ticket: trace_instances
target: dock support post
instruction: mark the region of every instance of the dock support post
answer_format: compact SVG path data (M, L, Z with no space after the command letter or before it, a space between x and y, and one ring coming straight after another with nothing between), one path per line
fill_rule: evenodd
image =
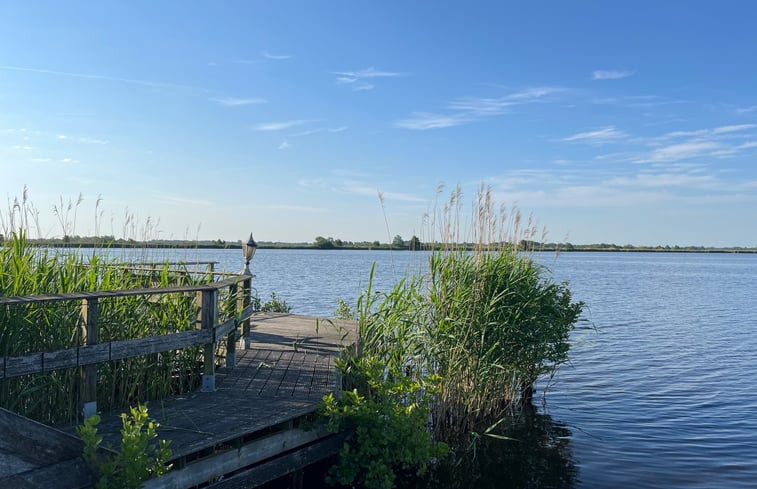
M198 292L197 300L199 305L198 320L202 329L211 331L211 342L204 344L204 368L202 380L202 392L215 392L215 328L218 318L218 290L214 288L208 288Z
M88 365L80 368L81 383L80 400L81 413L84 419L86 419L97 413L96 389L97 385L97 369L96 365ZM97 345L98 341L98 324L99 306L97 297L93 297L86 299L82 299L81 310L81 314L82 320L80 329L82 345L87 346Z

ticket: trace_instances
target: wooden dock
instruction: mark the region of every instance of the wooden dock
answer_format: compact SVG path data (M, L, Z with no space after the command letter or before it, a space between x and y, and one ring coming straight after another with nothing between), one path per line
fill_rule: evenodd
M288 474L337 452L343 439L320 429L306 430L299 425L315 413L323 396L338 389L340 382L334 363L343 346L352 343L356 334L354 322L319 319L314 317L266 313L250 317L250 333L237 343L235 367L224 367L215 371L215 392L202 392L148 403L150 417L159 423L158 438L171 440L173 469L164 476L147 482L144 487L184 489L202 484L215 489L253 487ZM22 470L12 473L0 473L0 488L38 487L39 476L55 474L54 464L65 463L81 466L69 448L65 460L30 460L18 465ZM98 430L105 438L104 445L111 444L117 448L121 423L119 413L104 414ZM15 452L5 432L0 435L0 462L6 457L15 457L23 461L24 455ZM83 480L74 482L67 487L86 487Z

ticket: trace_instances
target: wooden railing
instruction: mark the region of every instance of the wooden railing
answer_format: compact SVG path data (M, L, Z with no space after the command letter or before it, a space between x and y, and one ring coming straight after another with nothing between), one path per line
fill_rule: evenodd
M235 353L241 325L243 338L249 333L250 317L254 311L250 301L252 276L243 274L206 285L169 287L11 297L0 297L0 306L13 306L66 301L79 301L81 305L80 344L74 347L52 351L35 352L21 356L2 356L0 368L0 379L36 374L44 374L58 369L81 368L81 392L80 407L85 418L97 412L96 386L97 382L97 364L117 360L198 346L203 346L203 360L202 391L211 392L215 390L216 344L226 338L226 367L233 367L236 362ZM196 293L197 317L195 330L125 340L98 342L98 321L101 302L114 298L134 296L156 296L170 294L187 294ZM230 297L236 300L232 317L219 323L219 291L228 287Z

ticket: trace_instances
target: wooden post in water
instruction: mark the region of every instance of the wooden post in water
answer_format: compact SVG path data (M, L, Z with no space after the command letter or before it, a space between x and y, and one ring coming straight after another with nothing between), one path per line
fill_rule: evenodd
M218 290L213 288L209 288L197 292L197 300L199 308L198 315L198 322L201 329L211 330L211 338L210 342L204 345L204 369L202 381L202 392L215 392L215 332L214 328L218 319Z
M81 383L80 396L80 407L84 420L97 413L96 389L97 383L97 365L88 365L84 367L80 367ZM90 346L98 344L98 325L99 305L97 296L92 298L82 299L81 312L82 321L80 328L82 342L82 346Z

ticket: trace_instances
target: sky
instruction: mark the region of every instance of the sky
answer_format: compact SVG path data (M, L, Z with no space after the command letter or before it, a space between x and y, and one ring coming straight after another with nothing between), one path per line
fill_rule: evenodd
M547 229L549 241L654 245L757 246L757 4L750 1L519 2L367 1L100 1L17 1L0 1L0 212L7 224L14 199L25 191L39 213L39 226L30 233L48 238L67 234L186 239L245 239L251 231L259 241L311 242L318 235L350 241L391 241L393 236L424 235L424 214L431 214L458 184L467 204L483 183L501 205L517 207Z

